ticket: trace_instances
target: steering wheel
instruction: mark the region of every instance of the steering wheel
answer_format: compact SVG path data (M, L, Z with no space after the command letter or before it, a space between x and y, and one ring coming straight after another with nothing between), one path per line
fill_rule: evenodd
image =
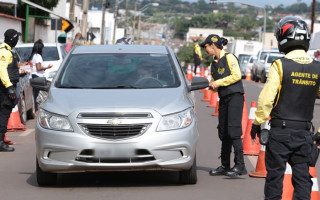
M162 87L163 85L160 80L157 79L153 77L144 77L136 81L134 85L136 86L140 86L142 87L146 86L151 87L160 87L158 86Z

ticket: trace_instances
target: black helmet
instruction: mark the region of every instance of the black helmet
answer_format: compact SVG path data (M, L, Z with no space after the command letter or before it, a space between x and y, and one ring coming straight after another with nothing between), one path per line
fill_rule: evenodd
M134 44L133 40L129 37L125 37L118 39L116 42L116 44L130 44L128 45Z
M299 18L292 16L288 16L283 18L279 21L278 26L275 31L275 37L277 38L279 51L284 52L287 48L291 48L298 47L302 48L306 51L308 51L309 47L310 39L310 31L308 26L305 21L304 21Z

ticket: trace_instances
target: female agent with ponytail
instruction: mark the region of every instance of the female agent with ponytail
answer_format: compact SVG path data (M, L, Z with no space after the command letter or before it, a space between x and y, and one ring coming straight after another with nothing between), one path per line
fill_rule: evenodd
M242 141L241 139L242 131L242 116L244 99L243 95L244 91L241 78L241 73L238 60L233 54L226 53L223 48L228 42L228 40L215 34L210 34L200 46L205 49L209 56L214 56L214 59L211 64L211 70L212 80L209 85L212 90L217 91L220 99L219 106L219 118L218 133L219 137L222 142L221 149L221 166L210 171L210 175L215 176L219 175L236 176L247 174L244 161ZM234 161L235 165L230 169L230 158L232 147L234 148L235 157Z
M42 53L44 46L44 45L41 39L39 39L39 40L35 42L30 56L28 60L28 61L32 62L33 66L32 78L43 77L44 77L44 71L47 69L51 68L53 65L49 65L46 67L44 67L44 61L43 63ZM34 95L34 101L36 109L37 110L38 108L36 100L39 94L39 90L35 89L33 89Z

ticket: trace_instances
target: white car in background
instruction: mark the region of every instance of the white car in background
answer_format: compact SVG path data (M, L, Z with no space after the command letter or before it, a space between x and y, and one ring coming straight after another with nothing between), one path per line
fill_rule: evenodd
M45 71L45 76L48 81L51 81L54 76L59 68L63 60L67 53L65 49L62 44L58 43L44 43L44 47L43 51L42 56L44 62L44 66L48 66L49 64L53 65L53 67ZM20 57L22 62L27 62L31 54L34 43L26 43L22 44L18 44L15 48Z

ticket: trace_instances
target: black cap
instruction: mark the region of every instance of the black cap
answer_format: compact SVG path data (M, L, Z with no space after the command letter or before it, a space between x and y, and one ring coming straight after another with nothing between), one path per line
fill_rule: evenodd
M199 46L203 48L204 48L206 44L210 44L214 43L216 45L220 47L221 45L222 47L222 41L220 37L221 36L219 36L215 34L211 34L208 36L207 37L204 42L202 42Z
M21 33L13 29L8 29L4 34L4 36L5 38L10 40L11 41L17 39L18 39L18 37L22 35Z

